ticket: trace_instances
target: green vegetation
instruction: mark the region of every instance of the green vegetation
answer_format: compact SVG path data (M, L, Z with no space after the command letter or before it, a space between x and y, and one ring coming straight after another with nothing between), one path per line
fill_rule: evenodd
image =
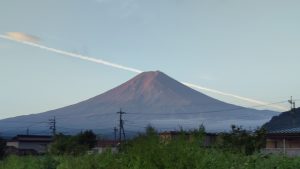
M240 127L233 125L231 126L232 132L228 133L221 134L221 140L223 140L218 143L219 144L219 148L227 149L227 151L237 152L242 153L246 155L250 155L256 152L260 152L258 151L265 147L265 140L266 130L262 128L259 128L253 132L254 131L248 131Z
M59 134L54 137L54 141L51 145L50 148L49 153L53 155L81 155L85 153L90 149L94 147L96 143L96 136L91 130L87 130L89 131L82 132L77 135L73 136L68 136L61 134Z
M3 159L5 155L5 151L6 143L4 139L0 137L0 159Z
M174 139L161 140L153 128L148 128L146 133L130 141L121 147L121 152L115 154L108 151L99 155L78 154L74 153L67 154L56 153L43 156L25 157L10 156L0 162L0 169L292 169L299 168L300 164L300 158L289 158L284 156L266 155L259 154L256 150L259 149L261 143L259 140L263 131L259 130L255 133L250 133L240 128L234 127L232 133L221 136L216 145L209 148L203 146L203 141L204 135L202 129L191 132L191 136L187 136L185 132L181 132L179 136Z

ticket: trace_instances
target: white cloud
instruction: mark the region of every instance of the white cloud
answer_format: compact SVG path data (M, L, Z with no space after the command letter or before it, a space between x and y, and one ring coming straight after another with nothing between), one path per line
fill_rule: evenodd
M137 69L125 66L118 64L113 63L99 59L71 52L69 52L53 48L52 48L42 45L29 41L28 41L29 39L20 38L21 36L19 38L18 36L14 37L15 36L8 36L8 32L6 35L0 35L0 38L13 41L27 45L34 47L35 47L48 51L60 54L66 56L76 58L83 60L92 62L105 65L119 69L121 69L132 72L137 73L141 73L142 71Z
M13 39L21 41L25 41L29 42L36 43L40 41L40 38L36 37L38 36L31 35L21 32L7 32L5 35Z

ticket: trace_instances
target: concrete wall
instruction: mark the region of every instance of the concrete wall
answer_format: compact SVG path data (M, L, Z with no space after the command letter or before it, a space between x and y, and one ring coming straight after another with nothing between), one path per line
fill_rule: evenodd
M47 152L48 147L48 143L42 142L22 142L14 141L10 141L6 143L6 146L18 148L16 149L28 149L26 150L30 149L34 150L38 153L42 153L42 154Z
M6 143L6 146L11 147L19 148L19 142L14 141L10 141Z

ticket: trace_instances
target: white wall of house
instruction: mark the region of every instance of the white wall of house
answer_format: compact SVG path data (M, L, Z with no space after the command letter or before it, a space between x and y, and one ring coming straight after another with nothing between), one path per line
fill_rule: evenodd
M6 146L11 147L19 148L19 142L15 141L8 141L6 144Z
M7 142L7 146L11 146L16 148L19 149L32 149L38 152L39 153L46 153L48 148L48 143L42 142L23 142L13 141L9 141L11 142Z
M44 142L20 142L19 144L19 148L22 149L32 149L38 152L39 153L46 153L47 151L47 146L48 144Z
M118 152L118 148L116 147L96 147L92 149L93 154L94 153L98 153L99 154L103 153L107 151L111 151L113 153L117 153Z

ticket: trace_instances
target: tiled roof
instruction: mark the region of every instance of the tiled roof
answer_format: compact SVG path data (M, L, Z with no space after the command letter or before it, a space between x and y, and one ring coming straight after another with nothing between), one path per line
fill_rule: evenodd
M99 147L114 147L118 145L120 143L118 141L110 140L98 140L96 146Z
M166 131L159 133L160 136L167 135L179 135L183 134L188 135L192 134L192 132L188 132L184 131L185 132L177 131ZM216 133L205 133L206 136L215 136L218 134Z
M268 134L300 134L300 128L288 128L290 129L286 129L276 130L268 132Z
M32 142L40 142L38 141L47 142L51 142L52 140L52 136L38 135L18 135L11 140L13 141L17 141Z

